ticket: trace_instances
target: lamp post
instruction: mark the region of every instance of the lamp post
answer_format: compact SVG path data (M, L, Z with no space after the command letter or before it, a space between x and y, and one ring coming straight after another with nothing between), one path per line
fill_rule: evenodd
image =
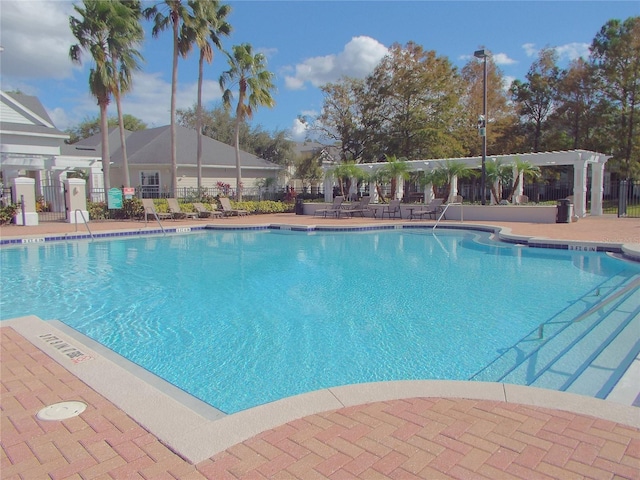
M486 133L487 111L487 57L489 56L489 52L484 49L474 51L474 57L481 59L483 59L483 112L479 119L478 124L479 132L482 138L482 153L481 176L481 204L486 205Z

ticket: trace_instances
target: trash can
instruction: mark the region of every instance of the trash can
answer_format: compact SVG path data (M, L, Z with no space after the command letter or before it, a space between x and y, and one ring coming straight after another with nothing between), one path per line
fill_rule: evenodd
M296 197L295 204L295 214L298 215L304 215L304 208L303 199L299 197Z
M556 223L571 223L571 217L572 205L570 199L560 199L557 203L557 212Z

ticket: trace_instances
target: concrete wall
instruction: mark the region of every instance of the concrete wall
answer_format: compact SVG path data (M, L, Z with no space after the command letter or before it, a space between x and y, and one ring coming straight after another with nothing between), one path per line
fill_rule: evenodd
M452 205L447 209L446 220L481 221L497 221L516 222L539 223L556 223L557 207L553 205L545 206L535 206L527 205L523 206L503 205L487 206L477 205ZM313 215L317 209L325 209L331 206L327 203L304 203L304 215ZM416 208L416 205L401 205L403 219L408 219L410 207ZM424 220L429 220L426 216Z

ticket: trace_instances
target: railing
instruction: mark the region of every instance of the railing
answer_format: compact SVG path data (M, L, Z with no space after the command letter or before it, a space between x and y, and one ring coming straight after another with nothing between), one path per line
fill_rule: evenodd
M78 220L77 216L79 212L87 229L90 235L92 240L94 240L94 237L90 229L88 221L85 217L84 213L81 209L77 209L74 211L75 223L75 231L78 232Z
M576 323L582 321L598 311L599 311L621 296L634 289L640 287L640 278L638 278L615 293L611 295L573 320L572 323ZM538 330L538 338L541 339L544 337L544 323L539 325Z
M461 209L460 210L460 220L462 223L463 219L463 206L462 202L452 202L446 204L432 229L434 232L439 223L442 218L445 217L446 212L451 205L460 205Z

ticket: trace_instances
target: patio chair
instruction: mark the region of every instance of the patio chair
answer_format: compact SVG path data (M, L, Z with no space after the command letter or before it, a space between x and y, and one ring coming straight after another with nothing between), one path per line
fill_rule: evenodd
M411 212L410 216L410 220L414 218L422 218L427 215L431 218L435 219L436 216L439 212L439 210L445 199L439 198L435 198L425 207L421 209L415 209Z
M340 215L342 204L344 200L344 196L335 196L333 202L330 208L315 210L314 216L321 214L326 218L328 214L336 216L336 219Z
M222 217L224 213L217 210L218 209L212 210L207 209L203 203L197 202L192 204L196 210L198 214L199 218Z
M146 199L142 199L142 203L143 205L145 222L149 221L148 220L148 216L150 215L158 220L163 219L168 219L172 218L172 214L168 213L157 212L153 200L149 198Z
M225 217L234 215L239 216L248 215L248 211L241 209L235 209L231 206L229 198L225 197L220 197L219 199L221 207L222 207L222 211Z
M389 204L383 207L382 212L382 218L383 220L386 213L390 220L393 213L393 218L395 218L397 213L402 220L402 214L400 204L400 200L391 200Z
M344 214L353 217L354 214L358 214L363 217L365 216L365 213L374 211L369 207L371 196L363 196L360 201L347 206L341 209L339 214L341 215Z
M188 218L198 218L198 212L186 212L182 210L176 198L168 198L167 200L169 208L169 211L172 215L173 219Z

